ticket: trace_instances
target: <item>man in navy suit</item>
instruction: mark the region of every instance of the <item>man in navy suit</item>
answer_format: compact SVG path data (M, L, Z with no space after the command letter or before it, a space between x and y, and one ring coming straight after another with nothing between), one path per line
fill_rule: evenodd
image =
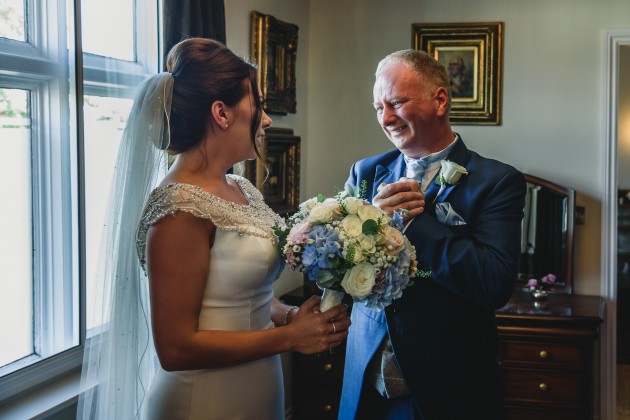
M460 136L453 132L449 123L450 93L449 77L444 66L423 51L405 50L390 54L378 64L374 89L374 104L379 124L396 149L384 154L359 161L352 166L347 183L356 187L366 180L368 199L389 213L401 209L408 210L406 235L415 246L419 262L432 273L429 279L419 279L385 310L378 313L359 304L353 306L347 350L339 419L479 419L488 420L501 418L501 391L497 359L498 343L494 311L508 302L516 279L525 193L525 182L522 174L509 165L483 157L467 149Z

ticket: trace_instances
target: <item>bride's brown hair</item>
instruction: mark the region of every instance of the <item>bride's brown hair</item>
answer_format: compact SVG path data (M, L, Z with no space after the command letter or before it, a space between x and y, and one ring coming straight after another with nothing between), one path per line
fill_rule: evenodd
M256 67L235 54L219 41L203 38L189 38L178 43L170 51L167 57L167 70L174 76L174 81L170 120L170 152L177 154L198 146L205 136L210 116L210 105L216 101L221 101L230 107L235 105L249 93L247 86L248 83L252 91L256 111L251 123L251 140L258 156L260 156L255 141L256 133L262 117L262 106L258 91Z

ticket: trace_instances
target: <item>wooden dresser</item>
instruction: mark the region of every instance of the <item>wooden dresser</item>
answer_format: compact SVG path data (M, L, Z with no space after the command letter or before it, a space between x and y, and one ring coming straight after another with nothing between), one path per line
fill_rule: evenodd
M293 388L293 396L292 407L294 420L320 420L337 419L343 378L343 372L345 360L345 340L342 345L336 348L332 352L316 355L306 355L298 353L293 353L293 370L292 374ZM290 305L300 305L314 293L318 292L317 287L310 287L305 285L282 296L281 300ZM344 301L351 307L352 300L348 295Z
M527 292L516 290L508 305L496 312L499 335L499 355L504 389L506 420L529 419L544 420L593 419L594 382L594 350L604 312L604 301L601 297L570 295L551 295L544 301L534 302Z
M343 370L345 358L345 343L329 354L316 356L293 353L293 406L294 420L320 420L337 419L343 378Z
M593 418L594 350L604 312L604 301L601 297L569 295L550 295L546 301L535 303L526 291L516 290L508 305L497 312L500 364L504 386L506 420L548 420L589 419ZM308 356L295 353L293 359L293 411L295 420L326 419L336 419L337 415L342 383L345 349L342 344L332 355ZM288 304L299 305L312 293L309 289L301 287L280 298Z

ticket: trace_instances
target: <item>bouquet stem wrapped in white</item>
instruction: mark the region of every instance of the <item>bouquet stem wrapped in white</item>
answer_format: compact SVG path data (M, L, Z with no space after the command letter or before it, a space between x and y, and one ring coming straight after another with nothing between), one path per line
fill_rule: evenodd
M342 303L343 299L345 295L345 292L328 288L325 288L323 291L319 307L321 312L324 312L341 303Z
M328 199L321 194L302 203L298 212L289 218L286 228L275 230L280 239L280 249L290 269L302 271L322 289L330 289L342 291L352 296L353 300L379 311L401 296L404 289L412 284L415 277L429 277L431 272L419 270L414 247L402 232L403 226L402 216L397 212L391 217L362 198L363 194L351 188L347 189Z

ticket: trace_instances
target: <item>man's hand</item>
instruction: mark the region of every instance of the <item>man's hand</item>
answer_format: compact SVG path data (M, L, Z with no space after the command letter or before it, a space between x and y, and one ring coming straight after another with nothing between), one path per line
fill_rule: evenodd
M402 218L405 222L422 213L425 205L424 196L417 181L414 179L402 177L399 181L389 184L380 184L377 188L377 193L373 199L373 205L380 208L391 216L395 210L405 209L410 213Z

